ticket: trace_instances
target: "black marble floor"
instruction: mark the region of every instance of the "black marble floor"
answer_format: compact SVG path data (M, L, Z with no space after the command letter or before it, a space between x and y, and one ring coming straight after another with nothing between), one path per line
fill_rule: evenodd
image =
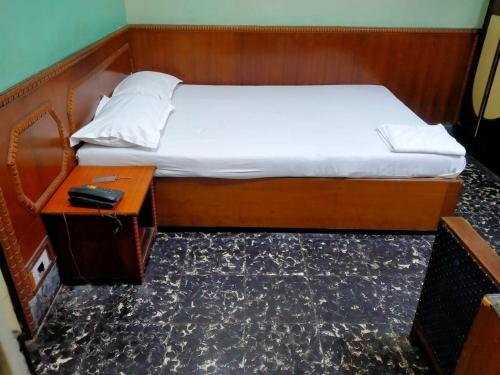
M424 374L429 372L428 364L417 349L411 347L406 338L411 325L433 240L432 234L342 233L161 233L154 246L143 285L62 287L38 336L29 346L39 374L166 374L173 373L220 374L267 373ZM468 218L480 233L498 250L500 243L499 212L500 184L470 165L463 174L465 185L458 213Z

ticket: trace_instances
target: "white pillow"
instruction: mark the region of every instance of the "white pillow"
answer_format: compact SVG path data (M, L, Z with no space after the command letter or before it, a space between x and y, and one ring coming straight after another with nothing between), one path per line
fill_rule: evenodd
M110 98L105 95L104 94L100 101L96 109L94 117L98 115L106 104L108 101L109 103Z
M170 100L177 85L182 82L182 81L175 77L167 74L149 71L141 71L130 75L120 82L113 92L113 96L125 94L131 94L150 95L159 97L161 99Z
M115 97L113 96L91 122L73 134L70 138L70 145L73 147L81 141L99 145L115 147L130 147L139 146L153 149L158 147L162 131L170 114L174 108L170 103L150 96L134 95L120 95Z

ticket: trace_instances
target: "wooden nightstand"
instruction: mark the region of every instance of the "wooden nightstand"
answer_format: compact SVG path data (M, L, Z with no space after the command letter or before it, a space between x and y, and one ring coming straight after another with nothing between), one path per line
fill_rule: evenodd
M131 167L107 167L77 166L70 174L42 210L42 217L57 256L62 281L71 284L91 282L104 282L115 281L141 283L144 276L144 267L154 238L157 232L153 185L153 175L155 168L151 166ZM99 209L74 207L69 203L67 192L71 187L84 185L91 184L124 191L125 193L122 199L114 209ZM91 183L94 177L110 176L111 175L129 178L105 183Z

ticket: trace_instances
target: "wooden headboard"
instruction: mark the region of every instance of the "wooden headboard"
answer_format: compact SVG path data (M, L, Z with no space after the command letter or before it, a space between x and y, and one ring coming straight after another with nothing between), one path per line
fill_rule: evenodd
M132 25L130 38L136 70L158 70L179 76L185 83L202 84L277 85L330 84L379 84L387 87L410 108L429 123L456 121L477 38L478 31L473 29L362 28L350 27L293 27L271 26L208 26L186 25Z
M125 43L97 66L77 81L73 82L70 86L68 94L67 109L70 133L74 132L91 120L102 96L111 96L113 90L122 79L133 70L133 62L131 58L131 51L128 43Z
M478 30L472 29L364 28L330 27L242 26L157 25L129 25L129 42L133 60L132 70L152 70L173 74L189 84L272 85L341 84L376 84L385 86L428 123L456 122L478 36ZM124 67L129 53L128 46L124 45L71 87L68 99L68 110L70 129L75 130L90 120L97 105L96 98L109 93L117 82L117 76L107 75L111 66Z
M5 254L25 310L25 316L32 333L37 328L27 304L37 287L29 275L29 269L42 250L50 246L39 212L43 205L75 165L74 151L68 147L68 136L91 119L102 95L110 95L118 82L133 70L156 70L179 76L185 83L208 84L382 84L388 87L411 108L427 121L453 121L458 110L477 36L477 30L445 30L287 27L131 25L116 32L21 83L0 96L0 225L0 245Z

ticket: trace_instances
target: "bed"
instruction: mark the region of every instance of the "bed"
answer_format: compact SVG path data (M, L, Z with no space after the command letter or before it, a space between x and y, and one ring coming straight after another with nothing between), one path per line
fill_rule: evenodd
M153 151L139 148L114 148L86 144L78 150L77 157L80 165L153 165L157 167L155 180L158 220L160 226L217 227L259 227L429 230L435 229L440 216L453 214L461 183L457 177L466 165L464 157L430 154L404 154L390 152L374 129L382 123L426 124L383 86L367 85L301 86L235 86L181 85L176 89L173 99L176 110L169 118L158 149Z

